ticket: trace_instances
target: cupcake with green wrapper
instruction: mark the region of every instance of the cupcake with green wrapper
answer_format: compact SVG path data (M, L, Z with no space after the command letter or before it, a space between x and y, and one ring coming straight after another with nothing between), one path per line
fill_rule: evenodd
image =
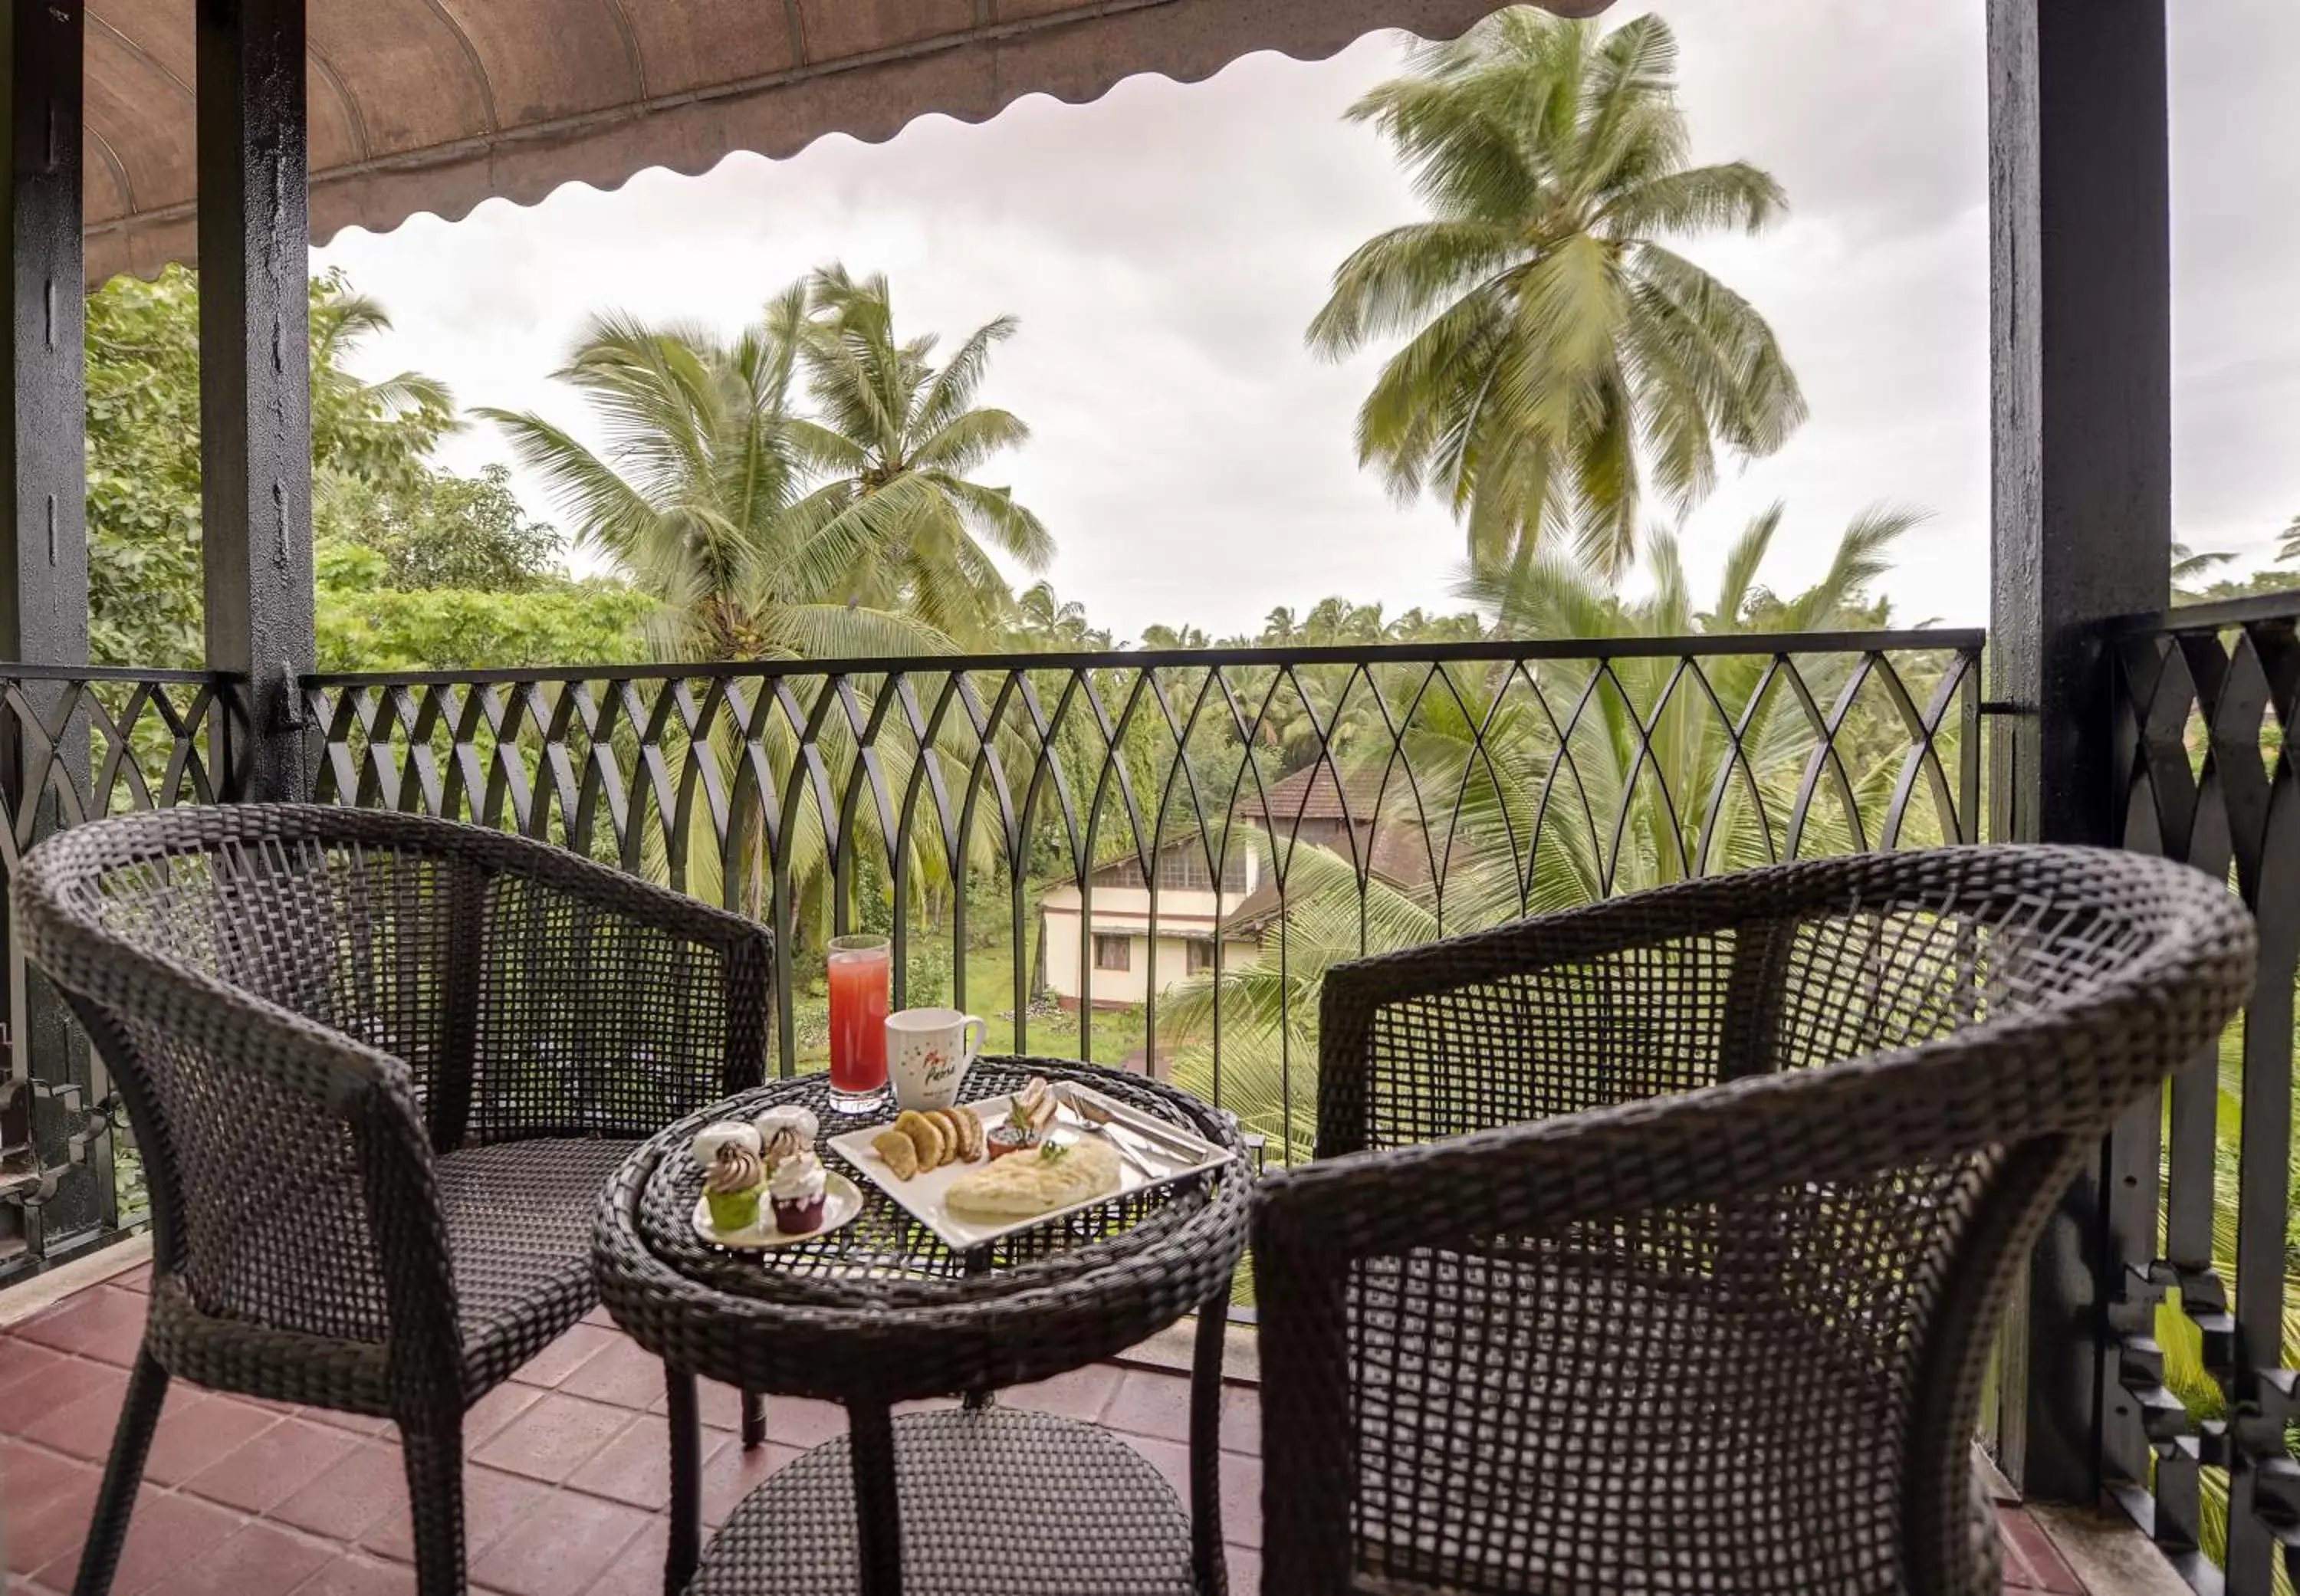
M721 1147L703 1185L712 1226L722 1233L751 1228L756 1223L767 1178L766 1167L759 1153L736 1141Z

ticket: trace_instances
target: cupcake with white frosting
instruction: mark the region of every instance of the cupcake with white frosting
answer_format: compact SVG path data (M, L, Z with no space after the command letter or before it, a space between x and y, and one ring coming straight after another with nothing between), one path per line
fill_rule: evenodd
M779 1160L768 1186L776 1228L787 1234L804 1234L821 1227L827 1192L827 1176L819 1157L811 1151L800 1151Z

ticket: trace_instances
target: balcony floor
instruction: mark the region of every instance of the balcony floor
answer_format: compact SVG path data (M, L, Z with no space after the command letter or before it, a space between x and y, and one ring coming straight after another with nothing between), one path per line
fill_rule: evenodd
M114 1592L231 1596L355 1596L412 1591L407 1515L396 1442L384 1424L178 1387L171 1392ZM595 1313L478 1406L466 1420L470 1559L474 1589L512 1596L650 1596L660 1591L668 1482L661 1366ZM0 1504L11 1592L67 1592L142 1323L144 1268L87 1288L0 1334ZM1187 1381L1147 1366L1104 1364L1004 1395L1006 1402L1098 1421L1138 1448L1186 1492ZM738 1407L731 1390L705 1388L704 1519L712 1525L766 1475L844 1426L842 1409L806 1400L769 1399L769 1444L746 1457L733 1434ZM1225 1392L1222 1481L1233 1587L1245 1593L1259 1586L1260 1466L1257 1401L1250 1385ZM2082 1594L2083 1588L2043 1534L2015 1507L2004 1511L2006 1590Z

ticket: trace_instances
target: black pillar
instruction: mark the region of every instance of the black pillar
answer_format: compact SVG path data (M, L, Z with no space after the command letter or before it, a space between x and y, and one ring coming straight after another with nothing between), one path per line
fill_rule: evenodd
M1994 483L1991 643L1995 696L2007 707L1994 749L1997 833L2009 840L2113 842L2110 680L2097 626L2112 616L2159 610L2168 602L2171 489L2169 146L2165 0L1988 0ZM2004 1461L2024 1489L2046 1500L2088 1501L2096 1494L2102 1362L2103 1170L2092 1167L2062 1201L2031 1263L2028 1301L2011 1340L2001 1435Z
M81 175L83 0L9 5L0 19L0 77L10 98L0 128L9 192L0 212L0 244L12 265L5 331L7 379L0 402L0 481L6 483L0 521L0 660L42 667L85 667L88 655ZM0 1222L0 1240L28 1244L33 1258L53 1258L112 1217L109 1144L87 1141L82 1112L99 1094L85 1043L56 993L22 965L11 934L0 939L8 978L9 1061L0 1076L0 1188L18 1187ZM88 723L66 681L19 679L17 695L0 714L0 782L21 847L84 813L89 773ZM18 1161L13 1181L4 1177L12 1143ZM79 1164L70 1161L73 1137L87 1149Z
M232 795L253 799L299 798L309 792L295 678L315 665L309 415L306 65L304 0L198 0L196 14L202 456L207 654L211 668L241 678L230 779Z

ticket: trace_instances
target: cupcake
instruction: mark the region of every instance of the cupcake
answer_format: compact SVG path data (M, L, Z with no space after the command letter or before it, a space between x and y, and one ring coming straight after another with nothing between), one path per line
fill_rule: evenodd
M697 1166L707 1173L712 1168L721 1148L730 1143L740 1144L754 1154L762 1149L762 1133L752 1125L735 1121L721 1121L707 1126L695 1135L689 1150Z
M779 1130L787 1129L792 1132L802 1147L812 1148L819 1135L820 1122L814 1112L803 1104L787 1103L770 1107L755 1116L752 1122L762 1145L772 1141Z
M819 1228L822 1224L827 1190L827 1177L820 1159L812 1151L802 1150L779 1160L769 1186L775 1226L786 1234L804 1234Z
M759 1154L738 1142L731 1142L720 1148L703 1187L713 1228L724 1233L747 1229L757 1222L762 1194L766 1185L765 1168Z
M810 1151L790 1126L783 1126L774 1130L762 1149L761 1155L766 1175L770 1179L783 1160Z

